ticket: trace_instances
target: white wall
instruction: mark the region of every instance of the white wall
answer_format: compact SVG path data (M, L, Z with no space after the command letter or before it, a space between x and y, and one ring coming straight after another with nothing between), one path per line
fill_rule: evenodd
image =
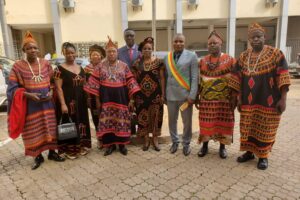
M83 41L90 42L96 41L101 42L107 42L107 34L113 39L111 40L117 41L119 45L124 45L121 23L121 15L120 0L76 0L76 5L75 12L65 12L60 5L61 25L62 37L62 41L81 42Z

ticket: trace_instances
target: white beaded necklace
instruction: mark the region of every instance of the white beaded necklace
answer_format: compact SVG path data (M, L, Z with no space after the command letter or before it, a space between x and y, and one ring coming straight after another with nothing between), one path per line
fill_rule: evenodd
M32 80L34 80L36 82L41 82L43 80L43 76L41 74L41 67L40 62L38 57L37 59L39 68L39 72L38 75L35 75L31 66L27 59L24 61L26 61L31 72L33 76L32 75Z
M263 48L259 54L256 60L255 64L251 69L250 66L250 60L253 49L251 51L248 58L247 69L250 75L251 74L256 72L256 68L259 60L261 56L264 51L265 47L263 47Z

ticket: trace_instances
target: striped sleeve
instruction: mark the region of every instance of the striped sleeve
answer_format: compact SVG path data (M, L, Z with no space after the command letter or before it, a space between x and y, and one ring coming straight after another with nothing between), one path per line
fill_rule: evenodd
M99 72L100 68L98 66L89 77L85 85L84 84L84 89L86 92L96 96L100 96L100 76L99 78L100 70Z
M288 65L284 55L282 52L283 51L278 50L276 57L276 69L277 67L276 79L277 85L279 89L283 86L289 86L291 84L290 79L290 77L288 69Z

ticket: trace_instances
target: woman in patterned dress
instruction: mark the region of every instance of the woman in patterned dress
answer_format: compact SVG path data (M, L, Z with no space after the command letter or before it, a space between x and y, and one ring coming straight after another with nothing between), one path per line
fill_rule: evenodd
M152 133L153 144L155 151L160 151L159 143L158 142L158 138L161 134L161 130L163 118L163 105L165 93L165 88L164 65L162 61L152 56L153 46L153 38L147 37L144 41L139 44L139 50L142 54L142 57L133 64L132 69L141 88L141 90L136 96L135 101L138 124L138 132L139 136L144 138L143 151L148 151L150 144L150 139L149 134Z
M106 54L104 49L100 46L95 44L96 45L93 45L89 48L90 64L85 67L84 70L86 74L86 80L87 82L90 76L98 65L100 64L103 58L105 58ZM95 96L88 93L87 92L88 97L87 101L89 109L90 108L93 121L96 130L99 122L99 115L98 110L96 104L96 100Z
M238 108L241 114L240 127L240 151L247 151L236 160L241 163L254 159L254 155L258 157L257 168L263 170L268 169L268 160L269 154L275 141L277 129L279 125L281 114L285 111L286 105L286 98L290 83L290 79L289 75L287 62L283 53L278 49L264 44L265 42L265 29L255 22L249 28L248 33L248 37L251 47L241 54L236 66L236 77L233 77L232 84L239 94L239 99Z
M90 64L84 68L84 70L86 74L86 80L88 83L88 80L91 75L96 68L97 67L98 67L102 60L102 59L106 57L106 54L104 49L100 46L96 44L94 45L92 45L89 49L90 60ZM87 101L88 107L90 108L92 119L96 130L96 132L98 127L99 121L99 114L98 109L96 103L96 96L89 93L87 93L88 98ZM97 147L100 149L102 149L102 142L100 137L99 136Z
M60 146L59 148L60 152L65 154L67 158L72 159L77 158L79 154L82 155L86 155L91 147L91 138L89 122L87 104L87 98L83 88L86 79L84 70L80 66L76 64L75 60L76 56L76 49L74 45L70 43L63 43L63 53L65 57L65 63L59 65L55 71L54 78L59 101L57 105L57 119L59 122L62 117L64 120L68 120L68 115L76 125L78 133L78 137L76 138L64 141L59 141Z
M227 153L225 145L230 145L233 140L234 116L234 111L236 104L236 97L233 92L234 90L230 87L229 82L233 68L236 60L227 54L221 52L222 39L216 31L212 31L208 38L208 46L209 54L202 59L201 60L199 65L200 69L200 75L199 98L197 105L199 109L199 117L200 133L198 141L203 144L198 154L199 157L204 157L208 152L208 144L209 140L214 140L220 142L219 156L224 159L227 157Z
M50 81L53 74L52 68L48 61L38 58L38 53L39 51L37 43L32 36L30 32L27 32L23 42L23 52L26 54L26 58L16 62L13 67L10 73L7 91L7 95L9 104L8 108L9 118L9 132L13 131L12 126L17 126L20 118L25 118L24 126L21 131L25 149L25 155L31 156L35 158L32 170L36 169L45 161L42 155L42 151L49 150L48 159L56 161L65 161L53 150L57 149L56 124L54 105L52 99L52 91ZM26 107L26 111L21 113L17 110L12 110L17 108L19 108L13 105L15 104L19 95L21 95L21 99L26 99L18 104L23 103ZM11 117L12 113L17 113Z

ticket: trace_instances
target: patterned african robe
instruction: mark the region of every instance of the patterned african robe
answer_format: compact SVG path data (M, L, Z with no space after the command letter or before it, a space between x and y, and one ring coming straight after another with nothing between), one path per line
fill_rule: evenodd
M105 60L94 71L90 77L88 82L85 86L85 91L96 96L100 97L101 108L97 133L97 137L102 139L103 145L105 147L114 144L128 144L130 141L130 123L131 115L128 108L129 100L131 96L140 90L140 89L133 75L130 71L127 65L121 61L118 61L114 72L112 73L109 69L109 64L107 60Z
M265 45L259 60L257 62L258 55L252 55L250 59L251 52L250 48L241 54L236 67L236 76L232 79L231 84L236 90L240 92L240 96L242 101L240 127L241 136L240 141L241 142L240 149L242 151L250 151L260 158L267 158L275 141L276 132L279 125L281 115L276 112L276 105L281 97L281 87L290 85L290 79L286 60L282 52L278 49ZM254 72L250 73L255 68Z
M209 55L205 56L199 63L200 73L200 85L199 89L200 95L199 123L200 129L200 135L198 141L199 143L208 141L211 139L218 141L223 144L231 144L233 139L234 117L234 112L231 108L230 97L232 93L232 89L228 84L230 79L233 68L235 63L235 59L228 55L222 53L219 59L212 57ZM216 63L219 62L219 66L212 70L208 68L208 63Z
M22 134L25 150L25 155L36 157L41 153L46 150L53 150L57 149L56 132L56 122L54 106L52 101L38 102L32 101L34 100L27 99L27 113L25 119L25 125ZM41 75L43 76L43 80L40 82L35 82L32 78L32 74L28 65L26 61L24 60L17 61L14 65L10 73L8 86L7 91L7 95L9 103L8 113L10 110L10 106L13 100L15 91L19 88L25 88L26 92L46 94L50 91L50 78L52 77L53 71L51 65L45 59L40 59L41 71ZM36 66L32 66L34 74L37 75L39 72L37 64Z
M165 68L162 60L156 59L152 61L148 64L144 64L142 60L139 59L133 64L132 69L133 73L136 75L137 81L141 88L141 92L137 93L135 101L136 105L136 111L138 122L138 132L139 136L144 137L150 133L154 136L161 136L161 130L163 119L163 105L161 102L162 93L161 89L160 76L160 70Z

